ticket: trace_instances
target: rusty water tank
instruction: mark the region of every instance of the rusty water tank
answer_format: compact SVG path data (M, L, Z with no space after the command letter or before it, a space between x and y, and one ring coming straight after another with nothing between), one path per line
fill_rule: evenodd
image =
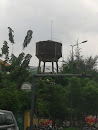
M45 41L40 41L36 43L36 55L39 60L45 62L57 62L60 57L62 57L62 44L61 43L49 40Z

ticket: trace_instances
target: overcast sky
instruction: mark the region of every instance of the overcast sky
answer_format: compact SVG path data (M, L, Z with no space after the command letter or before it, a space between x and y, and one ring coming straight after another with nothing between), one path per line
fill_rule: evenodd
M88 40L88 42L80 45L80 48L82 48L82 53L85 57L90 56L94 56L98 54L98 0L0 0L0 48L2 45L4 40L8 40L8 31L7 26L11 27L14 31L15 37L15 41L14 52L17 56L22 50L22 44L27 31L27 30L31 29L33 32L33 37L31 42L28 47L28 48L24 49L27 54L28 52L32 55L32 59L30 63L31 66L37 66L38 64L38 60L35 56L35 46L36 42L44 40L50 40L51 38L51 21L53 21L52 24L52 39L55 41L62 42L63 48L63 56L66 60L66 58L69 54L71 50L71 43L72 45L76 44L75 42L79 37L79 42L81 42L85 40ZM9 46L11 46L10 42L9 41Z

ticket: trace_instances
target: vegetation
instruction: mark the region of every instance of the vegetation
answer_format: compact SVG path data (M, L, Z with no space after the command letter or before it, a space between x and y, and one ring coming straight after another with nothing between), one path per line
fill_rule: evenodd
M60 73L69 74L71 73L78 74L82 73L83 75L88 74L89 74L93 75L89 78L85 76L81 77L82 78L77 77L51 78L50 77L46 78L37 78L35 82L35 115L39 117L48 117L54 121L57 119L66 120L70 120L71 102L71 97L72 99L72 117L74 121L78 120L78 123L80 123L79 121L84 119L85 115L91 114L96 115L98 114L98 77L97 62L98 56L93 57L83 58L80 54L79 50L76 50L74 57L73 64L71 54L68 58L67 61L64 61ZM31 82L32 84L32 79L31 74L28 70L30 60L32 56L29 54L26 55L23 51L17 57L12 53L10 57L9 55L9 51L8 42L4 41L0 56L5 58L4 63L1 64L0 73L0 109L7 109L16 112L23 111L27 109L30 109L30 104L31 92L21 91L21 87L24 82ZM31 41L33 32L29 30L24 40L23 45L23 49L25 49L30 42ZM15 43L14 38L14 32L9 26L9 40L11 43L13 47ZM5 66L6 62L10 64L9 66ZM73 70L72 67L72 63L73 65Z
M73 128L65 128L62 130L80 130L82 129L71 127Z
M31 81L30 72L28 71L28 67L30 60L32 56L30 54L26 54L22 52L17 57L13 54L13 50L11 55L10 57L8 43L7 41L4 41L3 46L1 49L1 58L5 59L3 63L0 64L1 68L0 66L0 109L5 109L10 110L16 112L23 111L30 108L30 99L31 95L30 92L26 92L21 90L21 87L24 82L29 82ZM34 33L30 30L28 31L23 43L23 50L30 42L32 37L32 33ZM15 45L14 38L14 31L9 27L8 26L9 32L9 40L12 44L12 47L14 43ZM6 62L10 64L6 66L5 64Z

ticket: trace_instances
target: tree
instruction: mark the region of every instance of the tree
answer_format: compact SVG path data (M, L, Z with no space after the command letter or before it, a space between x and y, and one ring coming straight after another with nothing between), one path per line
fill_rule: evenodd
M32 56L29 54L21 53L17 56L16 56L12 53L10 57L9 54L9 49L7 41L4 41L3 46L1 49L2 53L2 57L3 56L3 54L5 59L4 64L1 64L0 73L0 108L2 109L6 109L10 110L14 112L22 111L29 108L30 106L30 99L31 97L30 92L21 91L21 85L25 82L31 82L31 74L27 69L29 65L30 60ZM27 44L29 44L31 40L32 36L32 32L33 31L29 30L26 37L25 36L25 40L24 40L26 45L23 46L26 47L27 47ZM8 26L9 32L9 40L12 44L12 46L15 42L14 41L14 34L13 36L14 31L9 27ZM8 62L9 64L9 66L5 66L5 62Z
M2 56L5 55L5 61L8 61L9 57L9 49L7 41L4 41L3 46L1 49L2 51Z
M14 35L13 34L14 32L11 27L8 27L9 32L8 36L9 34L9 40L13 45L14 43Z
M23 50L26 46L27 48L27 46L30 42L32 38L33 31L32 30L28 30L28 31L23 43Z
M97 115L98 113L98 85L95 81L89 80L88 79L88 83L87 81L81 92L81 102L82 106L80 106L82 112L84 112L88 114L90 114ZM83 107L84 106L86 107Z
M85 114L98 114L98 110L97 112L98 106L98 102L97 104L98 96L98 75L97 64L98 56L95 56L94 58L91 56L87 58L85 58L82 56L80 54L79 50L76 50L73 60L72 62L72 56L71 54L65 62L64 60L63 69L61 72L61 73L65 73L69 74L71 73L78 74L76 73L83 74L91 74L92 77L88 79L89 78L74 78L76 77L69 78L65 78L57 79L56 81L64 86L64 84L65 84L67 91L68 89L67 98L67 106L69 113L70 111L71 91L72 93L72 116L79 120L83 118ZM73 73L72 71L73 69ZM72 90L71 88L72 86Z
M94 73L97 72L97 64L98 56L97 55L93 58L92 56L85 58L82 56L79 50L81 49L77 48L74 55L73 56L73 61L72 58L72 54L68 57L66 61L65 60L62 66L63 70L62 69L62 73L74 73L74 74L77 73L75 74L80 73L78 74L83 73L90 73L88 74L92 73L96 74ZM73 69L73 72L72 71Z
M39 78L36 82L36 105L38 112L39 116L43 116L51 118L53 120L60 118L58 119L64 119L65 117L65 113L66 109L65 104L65 88L64 90L63 86L56 84L53 79L49 78L48 80L46 79L40 78L40 81Z

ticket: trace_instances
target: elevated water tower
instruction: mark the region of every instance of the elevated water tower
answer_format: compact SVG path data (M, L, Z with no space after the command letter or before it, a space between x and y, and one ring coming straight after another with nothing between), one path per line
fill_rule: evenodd
M58 61L61 56L62 58L62 44L61 43L50 40L46 41L40 41L36 43L36 55L39 60L38 71L40 71L41 60L43 63L44 61L43 72L45 72L45 63L47 62L51 62L52 64L52 73L54 73L54 61L56 64L57 74L58 72Z

